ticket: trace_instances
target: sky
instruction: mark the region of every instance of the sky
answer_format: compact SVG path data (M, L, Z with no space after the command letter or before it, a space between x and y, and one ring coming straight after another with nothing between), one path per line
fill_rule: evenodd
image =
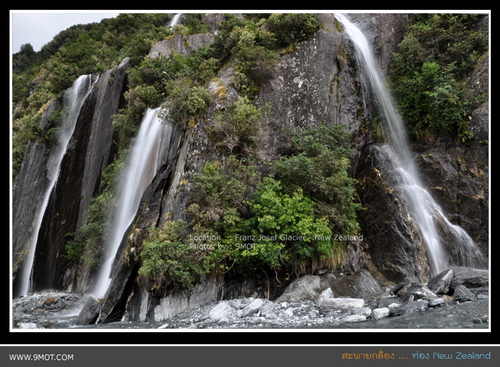
M22 44L30 43L33 47L35 51L40 51L41 47L49 42L60 32L76 24L86 24L94 22L100 22L102 19L115 17L120 13L102 12L96 11L88 12L78 11L80 12L62 11L58 12L50 11L16 11L12 10L10 15L11 17L11 35L12 47L11 52L15 53L19 51Z

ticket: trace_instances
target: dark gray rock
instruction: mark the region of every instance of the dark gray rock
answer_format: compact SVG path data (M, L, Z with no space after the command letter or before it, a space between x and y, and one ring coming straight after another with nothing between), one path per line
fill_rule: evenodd
M396 169L386 149L381 145L368 145L362 150L357 169L356 176L357 182L356 189L360 200L367 210L359 211L358 218L364 238L364 250L370 257L371 262L387 280L396 283L404 282L408 279L416 279L420 282L425 282L430 271L425 248L421 233L412 218L407 200L404 192L400 189L394 173Z
M314 300L319 297L320 293L324 290L321 283L321 276L313 275L306 275L302 277L295 280L288 286L284 292L276 301L279 302L296 302L309 299Z
M474 141L467 145L452 145L447 142L443 141L417 147L421 153L417 158L424 182L432 195L445 212L449 214L450 223L458 224L472 237L484 256L488 253L489 235L489 214L488 210L489 190L489 165L488 146ZM477 253L467 252L467 248L460 249L457 245L460 241L454 233L438 228L443 238L442 245L451 258L450 264L455 266L479 268L488 265L483 261L479 261ZM490 124L486 114L483 118L483 124Z
M439 297L426 286L419 284L409 283L400 289L397 296L400 296L402 302L407 302L417 300L423 300L432 301Z
M87 300L78 317L75 322L76 324L81 325L87 325L95 323L97 319L101 306L101 302L95 296L90 296Z
M477 296L473 293L466 287L463 285L459 285L454 289L453 298L458 301L460 302L473 301L473 302L477 301Z
M400 310L401 310L405 313L422 312L427 310L428 309L429 301L421 299L416 301L411 301L401 307Z
M427 287L436 294L444 294L448 293L451 283L455 275L454 271L451 268L442 272L434 277L428 282Z
M454 268L455 273L455 277L452 281L450 287L454 288L460 285L463 285L471 289L487 289L489 285L489 274L488 270L479 269L463 268Z
M293 281L278 298L277 301L296 302L306 300L317 300L321 293L330 287L333 297L351 297L356 298L371 299L375 298L383 293L381 286L377 279L366 269L363 269L351 275L344 275L329 273L321 275L306 275Z
M21 291L19 288L20 277L18 277L19 271L22 267L24 259L24 255L28 252L29 240L32 235L32 225L36 212L36 208L41 204L47 180L46 175L46 160L45 153L47 146L43 143L39 141L30 141L26 148L22 165L17 177L12 194L12 253L13 275L13 296L17 297Z

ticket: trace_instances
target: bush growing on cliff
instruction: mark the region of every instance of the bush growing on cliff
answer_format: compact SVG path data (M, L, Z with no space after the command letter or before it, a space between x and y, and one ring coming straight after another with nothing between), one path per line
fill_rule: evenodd
M312 128L292 135L290 139L291 148L289 154L280 157L273 165L279 179L292 191L301 188L306 196L312 199L315 203L315 210L318 216L328 218L329 226L333 233L347 235L355 235L359 230L355 211L360 207L355 198L354 180L349 176L348 171L350 164L350 151L349 144L347 139L348 135L342 126L326 125Z
M259 143L261 138L261 132L263 125L262 121L269 107L257 107L246 97L240 97L227 108L215 118L211 133L217 142L216 145L224 148L225 152L242 158L252 158Z
M316 217L314 213L314 204L312 200L304 196L302 189L298 188L291 194L286 193L280 182L271 177L266 177L261 183L250 203L251 216L248 222L247 233L253 236L251 241L247 241L248 246L237 255L241 265L252 266L257 269L263 266L270 268L291 265L293 270L300 273L307 268L306 264L314 259L325 258L329 255L329 251L331 244L330 240L332 233L328 226L328 220L324 217Z
M394 54L394 63L392 71L392 81L400 110L411 134L417 138L425 138L429 136L438 136L453 135L463 141L469 138L472 134L468 129L469 117L472 111L483 101L481 96L474 96L465 86L463 79L472 71L480 57L487 51L488 43L487 33L479 30L477 26L480 16L476 14L416 14L414 23L408 29L406 36L398 46L399 52Z
M142 265L139 271L139 275L146 277L150 284L151 290L162 293L166 292L168 289L181 287L191 289L198 276L206 273L210 270L210 266L204 259L202 255L203 251L189 245L187 226L183 221L167 221L162 229L156 228L150 229L149 235L143 244L143 248L141 253Z
M310 36L321 28L321 24L315 15L304 13L276 13L269 16L264 26L268 30L274 34L275 43L277 48L284 48L289 46L292 44L307 40Z

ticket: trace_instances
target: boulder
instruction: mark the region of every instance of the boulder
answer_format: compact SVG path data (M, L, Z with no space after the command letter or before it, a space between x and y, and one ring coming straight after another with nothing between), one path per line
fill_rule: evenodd
M455 288L459 286L459 285L463 285L468 288L476 288L474 289L483 288L488 288L489 284L489 274L488 270L482 269L460 268L454 268L455 276L450 285L451 288Z
M409 283L402 287L398 292L398 294L401 298L401 302L406 302L423 299L422 300L432 301L437 298L440 298L426 286L421 284Z
M45 298L44 304L47 306L49 306L56 302L56 299L54 297L50 297L46 299Z
M260 308L264 305L264 301L261 299L257 298L248 304L242 311L242 317L245 317L250 316L258 312Z
M453 269L449 269L440 273L434 277L428 282L427 287L436 294L444 294L448 293L451 283L455 276Z
M364 315L354 314L355 315L350 315L342 319L341 321L347 323L361 322L366 321L366 317Z
M264 317L271 317L275 316L275 314L274 309L276 305L274 302L270 302L266 304L260 309L260 315Z
M233 313L233 309L229 304L225 302L222 302L213 307L209 314L209 318L215 321L219 321L232 315Z
M322 303L326 300L330 299L334 297L331 288L327 288L322 292L318 298L317 297L316 303L318 307L321 307Z
M302 277L295 280L288 286L284 292L276 301L279 302L297 302L310 299L315 299L322 290L321 285L321 277L314 275L306 275Z
M409 313L426 311L428 309L429 301L421 299L416 301L411 301L406 304L399 309L405 313Z
M346 311L352 311L357 309L364 308L365 303L363 299L349 298L330 298L324 300L321 304L320 308L324 309L328 309Z
M372 313L372 317L376 320L378 320L382 318L388 317L390 313L390 309L387 307L381 307L383 308L378 308L374 309Z
M389 305L394 304L399 302L401 300L397 297L383 297L385 298L381 298L378 302L378 308L389 307Z
M471 292L468 288L463 285L458 285L454 290L454 291L453 295L454 299L460 302L473 301L473 302L477 301L477 298L475 294Z

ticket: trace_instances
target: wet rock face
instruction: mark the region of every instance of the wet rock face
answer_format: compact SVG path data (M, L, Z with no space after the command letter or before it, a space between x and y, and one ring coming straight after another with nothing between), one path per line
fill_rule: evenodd
M60 167L59 178L51 194L40 228L33 267L33 290L52 289L63 289L69 286L65 280L66 262L64 256L67 233L74 233L83 225L91 199L101 191L100 183L103 172L112 159L114 152L112 124L112 117L120 107L122 102L129 59L125 58L120 65L102 74L83 104L76 123L75 129ZM20 171L17 182L25 188L21 191L14 190L16 206L15 215L22 215L28 213L27 217L37 211L21 203L32 199L32 205L36 205L39 190L45 179L46 171L50 169L44 161L44 152L41 144L28 145L29 153L25 165L30 166L32 170ZM89 274L88 269L83 269L77 286L84 290ZM45 114L41 121L46 124L51 117ZM50 107L47 113L57 109ZM16 233L23 233L23 230L16 230ZM31 222L25 228L31 228Z
M488 221L489 193L489 170L488 145L474 142L468 146L443 143L422 146L423 152L419 155L418 160L424 179L432 194L448 215L451 222L460 225L472 238L480 248L486 257L488 253L489 227Z
M357 190L363 209L357 214L363 236L363 246L371 261L387 280L398 282L408 279L414 279L424 281L429 271L424 245L419 231L410 215L409 208L403 193L397 188L397 184L393 174L395 168L390 166L390 160L384 155L384 151L375 145L365 147L360 159L357 175Z
M372 40L382 71L387 75L389 71L392 60L392 54L398 50L397 45L403 40L407 27L408 21L412 19L413 14L407 14L403 13L397 14L385 13L373 14L367 13L369 14L352 14L353 18L363 22L365 22L365 32L367 31L371 34Z
M12 253L13 275L15 280L19 269L22 265L23 256L27 251L27 244L32 234L31 227L36 213L36 209L41 203L43 193L45 187L46 175L44 153L46 149L46 145L38 141L32 142L30 141L27 146L20 172L13 190L13 196L12 211L13 215L12 224ZM17 288L14 284L14 297Z

